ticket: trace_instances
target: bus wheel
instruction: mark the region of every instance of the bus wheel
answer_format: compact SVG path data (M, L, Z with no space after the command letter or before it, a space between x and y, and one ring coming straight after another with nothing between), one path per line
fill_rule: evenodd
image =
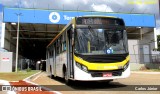
M64 73L64 79L66 84L69 85L70 85L70 81L67 76L67 72L65 70Z
M52 79L53 78L51 66L50 67L50 78Z

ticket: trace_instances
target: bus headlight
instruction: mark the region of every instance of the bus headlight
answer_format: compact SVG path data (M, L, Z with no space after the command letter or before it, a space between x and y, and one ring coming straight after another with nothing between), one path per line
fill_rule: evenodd
M88 68L85 66L81 64L76 62L76 66L82 70L86 72L88 72Z
M129 60L124 66L124 68L123 66L124 71L128 68L129 62Z
M88 72L88 71L87 67L82 65L82 69L83 71Z

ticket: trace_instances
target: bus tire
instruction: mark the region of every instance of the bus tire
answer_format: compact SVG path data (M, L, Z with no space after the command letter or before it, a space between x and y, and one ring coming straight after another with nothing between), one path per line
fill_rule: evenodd
M71 83L72 82L68 79L67 74L67 73L68 72L64 71L64 77L65 83L66 85L70 85Z
M50 65L50 75L49 76L52 80L53 76L52 73L52 69Z

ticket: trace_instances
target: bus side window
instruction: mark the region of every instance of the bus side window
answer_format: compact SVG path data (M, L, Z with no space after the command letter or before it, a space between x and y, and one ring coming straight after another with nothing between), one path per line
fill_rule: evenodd
M63 40L62 38L63 43L62 46L63 44L63 49L62 47L63 51L66 51L66 30L63 34Z
M62 49L62 36L60 36L59 41L59 50L61 54L63 50Z
M60 53L59 52L58 40L56 42L56 53L57 51L56 56Z
M63 51L66 51L66 42L67 41L63 42Z

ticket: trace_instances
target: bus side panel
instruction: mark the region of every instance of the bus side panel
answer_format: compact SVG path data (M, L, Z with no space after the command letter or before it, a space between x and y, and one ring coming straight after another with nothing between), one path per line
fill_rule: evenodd
M55 59L56 61L55 60L56 65L55 63L56 67L56 76L60 77L60 66L59 68L60 60L59 61L60 56L58 54Z
M66 55L66 51L65 53L62 53L57 56L56 57L56 76L61 77L63 77L63 64L65 64L67 59Z
M53 65L52 72L55 77L56 75L56 63L55 56L56 58L55 54L56 56L55 47L56 47L54 43L53 50Z
M50 57L49 60L51 68L51 72L53 76L53 57Z
M50 53L50 50L48 50L47 53L48 54L47 57L46 62L47 66L45 67L47 67L47 71L48 73L52 73L53 75L53 69L52 71L53 67L53 57L51 57L49 53Z
M67 56L66 58L67 54L66 56L67 52L66 51L62 53L57 56L56 57L56 76L61 77L63 77L63 64L65 64L66 66Z

